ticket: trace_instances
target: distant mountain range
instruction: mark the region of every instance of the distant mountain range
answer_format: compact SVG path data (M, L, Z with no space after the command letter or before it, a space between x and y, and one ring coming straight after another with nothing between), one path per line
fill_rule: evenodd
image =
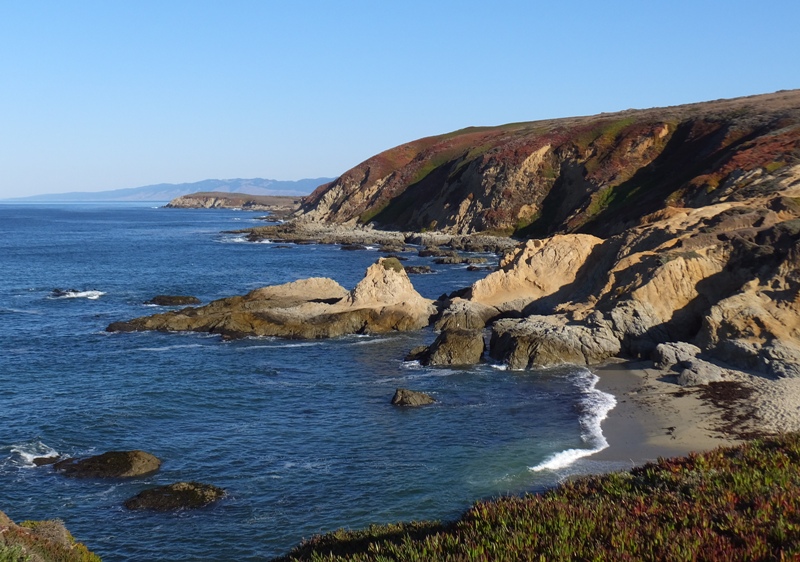
M40 195L8 199L8 201L44 201L77 202L100 201L104 202L147 201L169 201L178 197L198 192L217 192L244 193L252 195L275 195L296 196L307 195L323 184L331 182L334 178L305 178L297 181L283 181L259 178L247 179L210 179L192 183L174 184L158 184L139 187L96 192L76 192Z

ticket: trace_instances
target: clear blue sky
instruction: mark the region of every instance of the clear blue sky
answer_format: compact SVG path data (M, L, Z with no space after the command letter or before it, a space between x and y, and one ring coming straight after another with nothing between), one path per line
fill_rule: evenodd
M414 139L466 127L668 105L800 88L800 3L796 0L660 1L397 1L280 1L232 0L30 1L0 0L0 198L72 191L98 191L166 182L181 183L211 178L262 177L277 179L335 176L380 151Z

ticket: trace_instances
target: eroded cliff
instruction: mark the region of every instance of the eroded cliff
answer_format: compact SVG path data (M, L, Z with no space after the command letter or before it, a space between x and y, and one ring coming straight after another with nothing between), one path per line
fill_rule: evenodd
M640 223L646 216L668 207L695 208L730 200L742 200L774 190L793 164L800 163L800 90L672 107L463 130L411 142L374 156L308 196L296 216L310 221L371 224L380 228L402 230L434 230L462 234L485 232L541 237L559 233L581 232L608 237Z

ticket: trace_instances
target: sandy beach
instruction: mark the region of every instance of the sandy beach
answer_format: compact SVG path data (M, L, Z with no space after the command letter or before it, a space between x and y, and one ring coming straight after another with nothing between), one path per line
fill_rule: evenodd
M655 369L651 361L629 362L619 361L592 369L601 378L596 387L615 396L618 403L601 425L610 446L591 457L592 461L633 466L662 457L672 457L734 444L760 435L800 430L800 379L771 379L742 372L731 373L729 381L704 387L680 387L676 381L676 374Z

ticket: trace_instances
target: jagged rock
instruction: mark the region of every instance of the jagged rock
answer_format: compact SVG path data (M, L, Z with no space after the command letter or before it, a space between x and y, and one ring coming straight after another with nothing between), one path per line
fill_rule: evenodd
M124 506L130 510L171 511L185 509L195 509L204 507L224 497L226 492L222 489L212 485L193 482L180 482L172 484L145 490L124 502Z
M522 320L505 319L494 322L490 343L490 353L491 357L506 364L513 369L521 369L565 364L590 365L599 363L620 353L620 342L607 325L589 326L578 324L569 324L563 317L531 316Z
M501 310L516 310L521 311L530 303L553 295L575 282L584 265L596 246L602 243L601 239L589 235L576 234L572 235L560 235L544 240L530 240L519 246L501 260L498 271L491 273L485 278L474 283L472 287L471 301L494 307Z
M435 329L442 331L456 329L483 329L489 321L500 314L496 308L479 303L470 301L458 297L454 297L449 303L434 324Z
M685 387L692 386L702 386L714 382L719 382L725 380L727 370L706 361L697 358L693 358L681 363L684 368L678 377L678 384Z
M697 346L684 342L669 342L658 344L656 347L652 357L655 367L660 369L667 370L675 366L694 359L702 351Z
M200 304L201 302L197 297L191 296L158 295L147 301L143 304L149 304L163 306L182 306Z
M431 300L423 298L416 292L398 260L391 258L382 258L368 268L362 281L349 293L332 279L314 278L255 290L246 295L217 300L202 307L164 313L109 325L108 331L139 331L143 330L208 332L230 337L252 336L271 336L308 339L333 337L354 333L380 333L397 330L403 331L414 330L427 326L436 309Z
M391 402L393 405L415 407L435 403L435 400L427 394L420 392L407 389L398 388L393 397Z
M58 462L54 464L54 469L69 477L82 478L128 478L137 477L153 473L159 470L161 462L158 458L151 454L140 450L132 451L113 451L82 459L69 458Z
M423 365L441 366L446 365L471 365L479 363L484 352L485 348L482 330L449 329L441 333L422 356L420 360Z

